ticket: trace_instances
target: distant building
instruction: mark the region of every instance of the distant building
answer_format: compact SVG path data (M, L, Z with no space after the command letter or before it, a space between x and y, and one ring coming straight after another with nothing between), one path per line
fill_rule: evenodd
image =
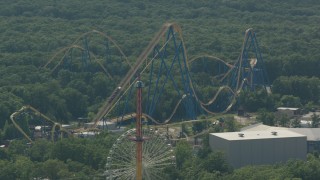
M86 131L82 132L76 133L73 134L81 138L92 138L99 134L99 132L93 131Z
M286 115L288 118L292 118L293 117L301 114L300 109L301 108L297 108L283 107L278 107L277 110L276 115Z
M117 123L106 121L99 121L96 123L96 127L100 129L104 129L113 130L117 129L116 124ZM94 122L89 122L91 123L85 123L85 128L89 128L94 126Z
M306 142L307 138L305 135L300 134L287 130L280 130L280 129L276 131L256 131L238 132L216 133L211 133L209 137L209 142L210 146L213 151L222 151L225 153L227 160L233 168L238 168L249 165L254 165L273 164L279 162L285 162L290 159L299 159L306 160L307 148Z

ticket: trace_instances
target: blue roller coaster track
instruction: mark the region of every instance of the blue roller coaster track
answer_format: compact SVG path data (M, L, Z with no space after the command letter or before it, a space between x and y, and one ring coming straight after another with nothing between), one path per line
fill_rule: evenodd
M230 62L226 62L216 57L204 55L195 57L189 60L187 56L186 48L183 40L181 28L176 23L165 23L149 44L137 59L133 65L131 65L122 51L111 38L98 31L93 31L86 33L73 44L59 52L62 56L55 55L44 67L51 68L53 73L64 64L71 63L73 49L79 49L81 52L81 61L83 67L87 67L89 63L97 62L105 73L112 79L112 73L102 64L91 50L89 42L87 38L88 34L97 33L106 39L103 44L105 55L105 62L112 58L110 47L110 42L117 48L122 59L128 64L130 68L104 103L93 120L95 125L101 120L106 119L110 119L110 116L117 117L120 123L128 114L133 114L135 96L133 92L133 85L139 73L146 86L144 89L143 108L144 117L158 124L168 123L171 119L176 118L187 120L195 120L199 114L207 113L212 114L229 112L236 103L236 99L242 89L246 89L254 91L258 85L265 88L269 87L269 81L255 33L252 29L246 30L244 39L239 57L234 63ZM204 102L203 98L198 89L197 83L192 78L194 74L200 73L199 68L192 68L203 66L208 72L212 71L211 80L213 81L208 83L214 90L209 101ZM171 112L162 112L163 106L174 107ZM82 46L76 44L82 39ZM173 97L170 99L163 99L166 97ZM209 61L211 65L206 65Z

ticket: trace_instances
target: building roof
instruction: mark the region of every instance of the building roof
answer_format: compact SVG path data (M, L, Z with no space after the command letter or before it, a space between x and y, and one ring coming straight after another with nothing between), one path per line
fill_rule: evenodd
M291 130L290 131L305 135L307 136L307 140L310 141L320 141L320 128L290 128L287 130Z
M285 107L278 107L277 110L289 110L294 111L299 110L299 108L295 108Z
M107 125L107 126L111 125L115 125L115 123L114 122L106 121L98 121L96 125L99 126ZM88 123L84 123L87 125L94 125L94 122L90 122Z
M261 124L263 123L259 123L257 124L252 125L242 128L241 131L243 132L260 131L273 131L286 130L301 134L307 136L307 140L310 141L320 141L320 128L292 128L276 127L265 125Z
M273 131L282 130L286 130L289 128L281 127L277 127L265 125L262 123L258 123L256 124L252 124L254 125L247 126L243 128L241 128L241 131Z
M292 131L286 130L278 130L274 131L253 131L235 132L215 133L211 133L209 134L215 136L231 141L248 140L259 139L267 139L282 138L301 137L306 137L306 135L300 134Z

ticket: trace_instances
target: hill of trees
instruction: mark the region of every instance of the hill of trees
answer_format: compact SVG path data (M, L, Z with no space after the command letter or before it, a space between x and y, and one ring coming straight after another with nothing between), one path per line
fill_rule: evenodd
M273 0L263 2L252 0L217 0L213 1L199 0L157 0L153 1L149 0L136 1L130 0L110 0L106 1L96 0L89 1L75 0L68 1L54 0L1 0L0 5L0 116L0 140L22 137L19 133L9 133L14 129L9 119L10 115L24 105L29 104L58 122L65 123L75 120L80 117L92 117L112 91L115 84L100 70L93 65L93 70L84 72L62 69L54 75L47 68L42 68L59 50L72 44L82 34L94 29L111 36L118 44L131 63L134 63L138 55L142 52L153 36L165 22L175 22L182 27L183 35L189 58L204 54L213 55L229 62L234 62L239 56L245 30L252 27L255 31L272 87L273 94L269 95L262 90L254 92L243 92L239 98L239 102L247 111L256 111L262 108L272 111L279 106L303 107L309 109L319 106L320 82L319 60L320 56L318 49L320 45L320 2L315 0L288 0L284 2ZM74 173L73 166L84 167L83 174L87 171L101 171L103 162L92 161L92 165L83 159L72 159L68 161L52 151L43 157L19 156L26 152L4 152L0 151L0 167L9 167L15 163L28 163L32 162L34 167L39 166L38 162L47 162L49 167L56 163L69 168L68 172L60 173ZM118 69L119 63L108 63L108 69ZM27 170L18 177L32 177ZM235 171L234 177L241 176L245 169L241 172ZM173 107L165 105L163 111L170 111ZM56 146L65 143L62 141L55 145L51 144L44 146ZM291 174L287 177L305 177ZM313 158L314 162L319 163L318 158ZM35 172L37 176L42 176L41 172ZM230 173L229 169L222 172ZM2 176L11 179L15 177ZM123 69L123 74L128 69ZM81 142L75 142L75 146ZM211 169L206 172L212 173Z

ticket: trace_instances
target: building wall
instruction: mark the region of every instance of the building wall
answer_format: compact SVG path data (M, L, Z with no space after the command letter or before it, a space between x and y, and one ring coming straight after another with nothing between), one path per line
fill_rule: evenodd
M320 141L308 141L307 144L307 149L308 153L319 152L320 152Z
M236 168L242 167L248 165L252 165L273 164L279 162L285 162L290 159L300 159L304 160L306 158L307 150L306 137L275 138L261 139L235 140L230 141L210 134L210 146L212 150L217 151L223 151L230 165Z

